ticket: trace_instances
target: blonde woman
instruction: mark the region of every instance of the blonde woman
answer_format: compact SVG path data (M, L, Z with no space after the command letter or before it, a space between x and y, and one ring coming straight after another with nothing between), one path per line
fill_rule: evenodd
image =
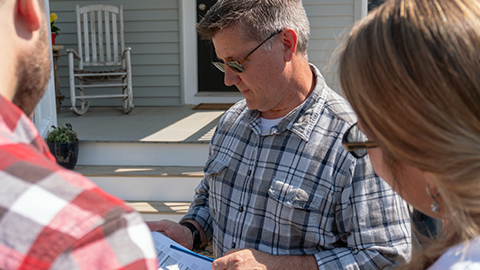
M340 78L344 92L358 116L358 124L351 127L344 137L344 145L354 156L361 157L368 153L376 172L383 178L405 199L414 207L427 215L445 220L445 236L434 245L414 255L409 264L404 265L402 269L480 269L480 29L480 1L456 0L392 0L385 3L354 27L340 55Z

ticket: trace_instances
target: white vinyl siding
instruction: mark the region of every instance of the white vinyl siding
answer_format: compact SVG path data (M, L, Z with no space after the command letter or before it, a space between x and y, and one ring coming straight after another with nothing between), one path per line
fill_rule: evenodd
M77 49L76 38L75 5L85 6L95 4L123 5L124 11L125 39L125 46L132 48L131 56L132 62L134 106L177 106L182 104L180 88L179 20L178 0L143 0L131 1L127 0L103 1L67 1L50 0L50 10L58 15L57 26L62 30L56 40L57 44L64 45L64 50L61 51L62 56L59 61L59 68L61 92L67 96L62 105L70 106L68 80L68 63L66 53L67 48ZM97 99L92 101L92 106L120 106L120 99ZM116 92L120 93L120 88L104 89L98 88L89 90L101 94Z
M309 62L313 63L319 68L326 79L327 84L335 91L342 93L338 79L337 70L336 56L335 52L353 25L357 16L356 11L357 13L363 0L303 0L304 5L310 22L311 33L308 48L308 52Z

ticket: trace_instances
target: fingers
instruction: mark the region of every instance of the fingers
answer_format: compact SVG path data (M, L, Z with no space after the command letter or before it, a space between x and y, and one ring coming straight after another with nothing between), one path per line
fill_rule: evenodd
M212 270L251 270L253 269L258 270L263 270L267 269L267 262L263 255L264 253L251 249L236 249L234 250L230 250L226 252L225 256L219 258L212 263Z
M212 263L212 269L217 270L223 270L230 269L228 270L239 269L243 269L244 265L244 264L250 257L247 250L236 249L232 249L227 251L223 257L219 258Z
M228 257L223 257L216 259L212 264L212 270L224 270L229 269L229 265L230 263Z
M160 220L162 221L146 221L147 225L151 231L158 231L165 232L169 227L168 223L173 221L164 220Z
M192 250L193 244L193 240L192 235L189 229L183 226L176 222L169 220L161 220L159 221L152 221L146 222L151 231L158 231L164 234L176 242L185 247Z

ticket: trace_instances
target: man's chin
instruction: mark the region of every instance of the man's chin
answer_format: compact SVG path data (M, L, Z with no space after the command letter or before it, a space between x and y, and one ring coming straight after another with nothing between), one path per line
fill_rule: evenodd
M32 114L36 106L45 92L50 76L50 64L48 40L42 39L44 40L38 40L36 49L24 54L19 57L16 69L17 83L15 94L12 101L15 104L28 115Z
M255 102L249 101L249 100L245 98L247 107L251 110L258 110L258 106L255 104L253 103Z
M38 103L42 97L45 91L45 87L43 90L31 91L23 91L17 92L12 101L15 105L21 109L27 116L33 116L34 111Z

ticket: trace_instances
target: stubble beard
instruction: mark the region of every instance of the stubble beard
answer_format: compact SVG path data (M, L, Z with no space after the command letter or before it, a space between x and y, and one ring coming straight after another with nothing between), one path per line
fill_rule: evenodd
M50 76L50 69L51 69L49 48L48 39L45 28L46 28L45 23L40 30L40 36L33 50L19 56L17 63L16 69L17 83L13 99L13 103L19 107L26 115L31 116L36 106L45 92Z

